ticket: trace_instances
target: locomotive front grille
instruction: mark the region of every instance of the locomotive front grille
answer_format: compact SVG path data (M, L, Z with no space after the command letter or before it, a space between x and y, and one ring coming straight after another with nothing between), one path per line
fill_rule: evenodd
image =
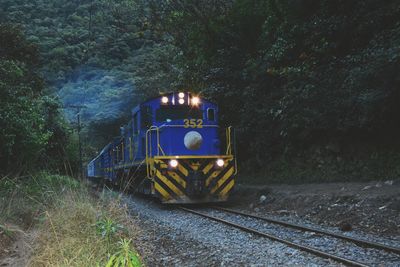
M154 158L153 172L154 190L163 202L170 203L210 202L222 201L226 200L235 183L234 177L235 171L235 167L233 157L227 156L221 157L226 161L223 167L216 166L216 157L190 158L178 158L180 164L175 168L171 168L168 163L170 159L174 159L177 157L166 157Z

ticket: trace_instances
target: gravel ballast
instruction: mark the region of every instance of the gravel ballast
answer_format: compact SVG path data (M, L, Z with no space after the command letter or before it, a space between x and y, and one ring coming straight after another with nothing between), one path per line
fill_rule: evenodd
M346 241L336 238L317 233L299 230L266 222L262 220L234 214L224 211L209 209L204 209L203 212L209 215L251 228L261 232L270 233L286 240L289 240L297 244L305 245L335 255L374 266L379 266L383 264L386 266L400 266L400 255L394 253L390 253L379 249L367 248L360 247L350 241ZM368 236L363 236L364 240L371 241ZM391 243L392 247L398 244ZM318 228L325 230L321 227Z
M163 206L150 199L130 196L123 196L123 202L127 204L132 214L137 217L143 231L142 236L135 242L153 242L153 251L151 255L145 256L144 260L150 266L223 266L291 266L295 265L302 266L341 266L339 264L287 246L281 243L258 237L227 226L169 206Z

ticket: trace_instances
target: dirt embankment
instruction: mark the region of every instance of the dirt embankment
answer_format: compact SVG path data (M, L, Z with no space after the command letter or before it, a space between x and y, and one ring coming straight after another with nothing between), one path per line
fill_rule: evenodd
M317 184L291 185L253 186L238 185L237 192L233 200L235 206L250 211L261 214L269 214L307 219L312 222L337 227L343 231L348 231L356 229L386 236L400 236L400 180L379 181L364 183L339 183Z
M4 258L8 253L9 252L9 248L13 242L13 241L12 237L6 234L2 231L0 233L0 259ZM0 263L1 265L1 261Z
M32 231L23 232L19 227L14 225L5 225L0 232L0 266L25 266L28 264L32 249L33 240L37 232Z

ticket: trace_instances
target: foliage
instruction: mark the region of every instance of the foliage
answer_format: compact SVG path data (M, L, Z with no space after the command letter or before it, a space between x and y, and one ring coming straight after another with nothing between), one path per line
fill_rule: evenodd
M122 251L135 256L133 263L140 263L139 257L129 242L125 241L124 246L117 241L134 238L139 229L126 210L116 198L111 196L107 199L97 198L90 194L89 187L68 176L53 175L43 172L29 177L22 177L18 179L5 177L0 178L0 232L10 235L21 230L10 228L6 225L16 225L23 229L35 229L35 239L29 244L34 249L30 261L31 266L105 266L110 260L112 254L120 260ZM111 238L100 238L98 230L105 231L105 237L109 236ZM106 219L100 221L98 217Z
M126 267L138 267L142 266L139 258L137 253L131 249L131 240L128 240L124 239L119 242L119 250L115 254L111 256L106 266L107 267L121 266Z
M0 221L7 221L18 222L22 218L31 218L31 220L40 220L39 214L46 208L49 203L53 203L59 196L63 192L71 190L80 190L81 186L80 183L68 176L55 175L44 172L37 173L39 174L29 176L25 176L18 178L3 177L0 181ZM33 223L29 220L23 223L30 224Z
M1 126L0 133L0 164L1 172L22 172L33 167L40 162L46 162L46 167L59 168L61 159L66 156L63 149L68 137L68 129L60 114L58 101L45 95L43 81L36 72L39 60L39 54L36 46L27 41L20 28L14 25L0 24L0 75L1 79L0 84L0 122ZM48 161L40 161L47 157Z
M42 61L36 59L33 47L23 42L14 42L16 51L22 47L31 62L42 62L40 70L64 104L84 104L88 106L83 112L85 140L91 144L86 151L93 153L118 133L119 125L130 116L130 108L148 96L183 88L198 92L220 104L222 123L233 124L237 130L239 161L246 169L259 170L271 162L271 168L283 158L289 162L288 166L302 160L299 166L310 166L305 159L312 157L315 150L321 150L322 157L331 158L332 151L325 147L338 146L332 157L359 156L359 141L368 148L369 156L386 152L397 154L400 144L397 137L400 132L399 119L400 82L398 72L400 65L400 4L394 0L385 1L371 0L362 1L326 0L232 0L222 1L200 0L181 0L159 1L154 0L116 1L95 0L88 2L58 0L51 3L42 0L28 1L5 0L0 3L2 20L22 24L26 29L29 40L37 44L42 55ZM28 146L33 147L51 137L41 134ZM23 66L18 65L19 70L14 68L13 72L27 74ZM319 159L310 165L320 166ZM336 165L332 163L327 169L334 169ZM75 115L71 112L68 117L73 120ZM366 166L359 166L357 173ZM39 121L34 127L41 127Z
M240 158L252 170L259 169L272 159L283 157L296 157L315 146L325 147L333 143L344 149L360 137L367 145L380 146L390 140L394 149L398 149L399 117L399 81L398 70L400 66L400 25L398 21L400 6L398 1L331 1L302 0L298 1L254 0L219 1L176 1L153 6L152 21L173 37L174 43L183 51L182 62L182 81L215 100L220 104L223 121L234 123L238 131Z
M142 19L145 7L137 1L120 0L116 1L96 0L83 2L58 0L49 5L47 1L35 0L35 11L28 11L32 1L11 1L5 0L0 3L6 21L23 25L26 29L30 40L34 41L40 49L44 63L40 68L44 77L54 89L54 93L59 95L65 105L82 103L89 106L83 114L86 121L111 120L126 115L130 111L123 106L137 104L145 97L159 91L169 90L170 85L173 81L174 66L172 60L174 53L172 46L158 41L165 38L146 29L147 22ZM105 112L99 109L104 104L110 105ZM57 28L56 34L52 29Z
M0 223L0 234L3 234L7 236L7 237L11 237L11 239L14 235L14 231L8 227L4 225L1 225Z
M96 224L96 229L98 234L109 241L119 232L125 229L124 228L122 225L121 225L115 222L110 218L104 218L102 219L97 221Z

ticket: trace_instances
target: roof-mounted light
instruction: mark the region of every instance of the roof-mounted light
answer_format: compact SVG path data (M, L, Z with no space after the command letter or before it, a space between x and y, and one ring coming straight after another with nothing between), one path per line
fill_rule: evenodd
M198 97L193 97L191 100L191 104L195 106L199 105L200 103L200 98Z

